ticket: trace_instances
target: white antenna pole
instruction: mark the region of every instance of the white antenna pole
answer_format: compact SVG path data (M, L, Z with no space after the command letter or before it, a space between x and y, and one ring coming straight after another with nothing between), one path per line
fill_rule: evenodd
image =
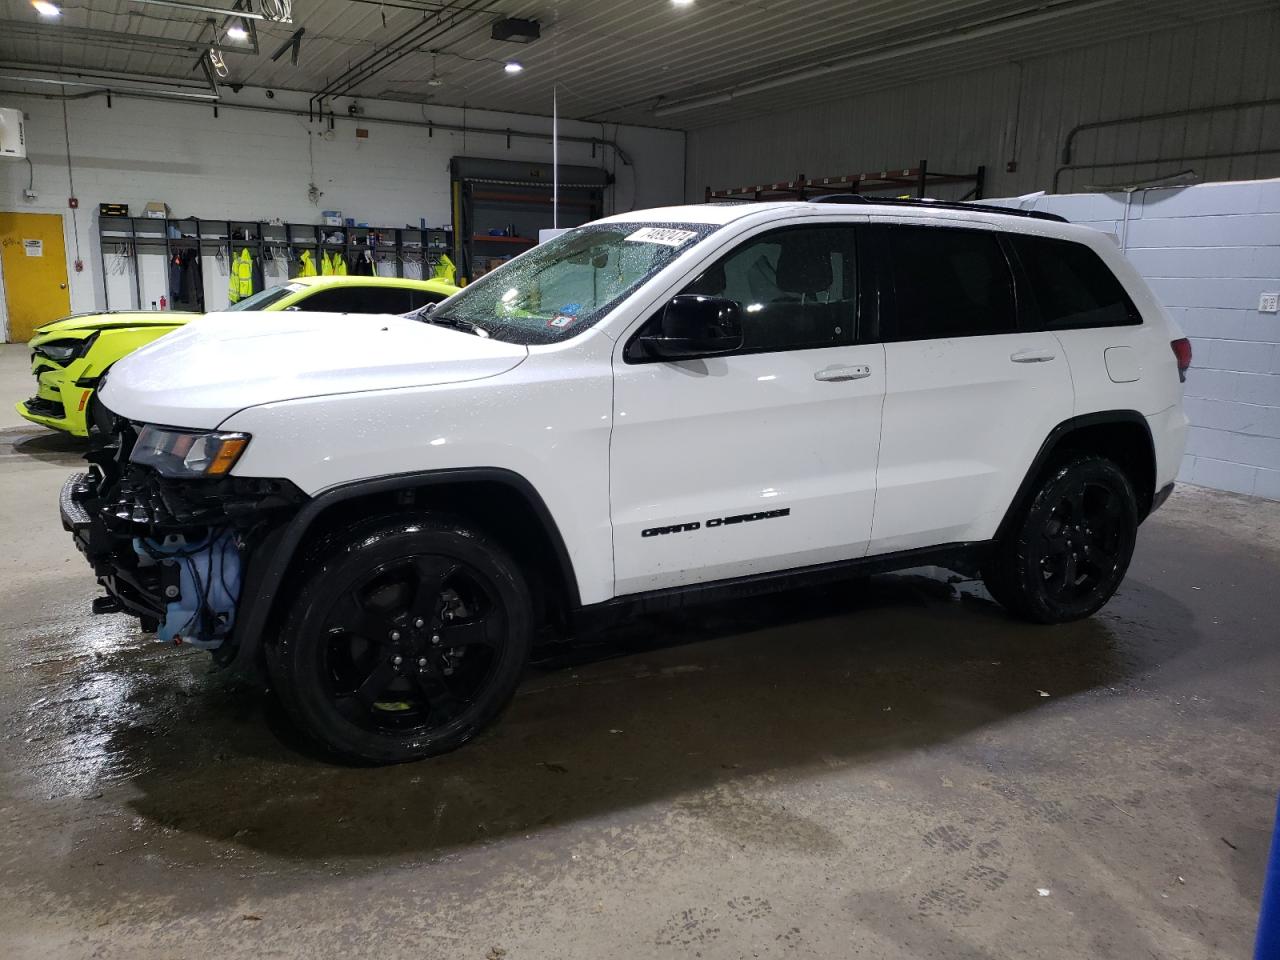
M558 209L559 187L558 162L558 84L554 84L553 89L553 127L552 131L553 139L553 229L558 229Z

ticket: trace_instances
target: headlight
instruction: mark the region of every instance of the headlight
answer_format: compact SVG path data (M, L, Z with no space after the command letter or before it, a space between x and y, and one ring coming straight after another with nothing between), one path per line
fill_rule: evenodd
M150 466L163 476L182 478L213 477L226 475L246 448L250 437L243 433L200 431L189 431L149 425L143 427L133 448L130 459L135 464Z
M47 343L35 348L34 352L55 361L62 362L76 357L84 345L84 341L62 341Z

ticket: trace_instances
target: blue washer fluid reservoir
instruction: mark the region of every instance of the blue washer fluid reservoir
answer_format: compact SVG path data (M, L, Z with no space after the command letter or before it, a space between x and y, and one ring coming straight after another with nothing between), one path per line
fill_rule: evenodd
M157 631L157 639L166 642L182 642L209 649L219 647L234 626L237 601L241 585L241 558L234 534L228 530L214 530L202 541L193 542L178 534L159 539L134 538L133 546L143 565L156 564L177 566L179 594L167 604L164 618Z

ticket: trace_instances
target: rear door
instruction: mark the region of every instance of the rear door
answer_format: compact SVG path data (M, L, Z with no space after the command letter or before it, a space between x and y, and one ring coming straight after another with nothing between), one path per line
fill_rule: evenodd
M811 223L763 231L741 241L679 292L737 299L742 309L744 344L740 353L675 362L649 360L634 348L634 338L653 317L629 331L614 357L615 401L610 480L617 594L626 594L861 557L866 551L875 499L875 473L884 385L884 350L880 344L854 342L863 290L858 268L859 228L852 217L833 223Z
M1035 330L1023 319L1027 305L1018 303L1010 248L999 231L915 220L874 225L882 294L879 334L886 354L886 391L871 554L991 538L1035 454L1052 428L1073 414L1073 386L1063 350L1051 332Z

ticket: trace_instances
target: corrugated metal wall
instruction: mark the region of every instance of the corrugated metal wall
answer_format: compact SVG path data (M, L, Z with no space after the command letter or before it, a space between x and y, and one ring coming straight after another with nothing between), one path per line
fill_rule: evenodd
M701 201L704 188L787 179L801 172L810 177L912 165L925 158L933 170L952 172L987 166L987 196L1004 196L1051 188L1066 134L1079 123L1280 96L1280 13L1273 10L1171 29L1158 21L1153 4L1153 32L1043 57L814 105L805 105L803 85L797 85L794 110L689 132L687 144L687 197ZM1073 163L1108 165L1061 174L1061 193L1106 184L1122 184L1192 169L1203 181L1280 176L1280 105L1085 131L1076 138ZM1206 159L1207 154L1273 150L1260 158ZM1169 158L1158 164L1131 162L1149 158ZM1005 172L1009 160L1017 159L1017 171Z

